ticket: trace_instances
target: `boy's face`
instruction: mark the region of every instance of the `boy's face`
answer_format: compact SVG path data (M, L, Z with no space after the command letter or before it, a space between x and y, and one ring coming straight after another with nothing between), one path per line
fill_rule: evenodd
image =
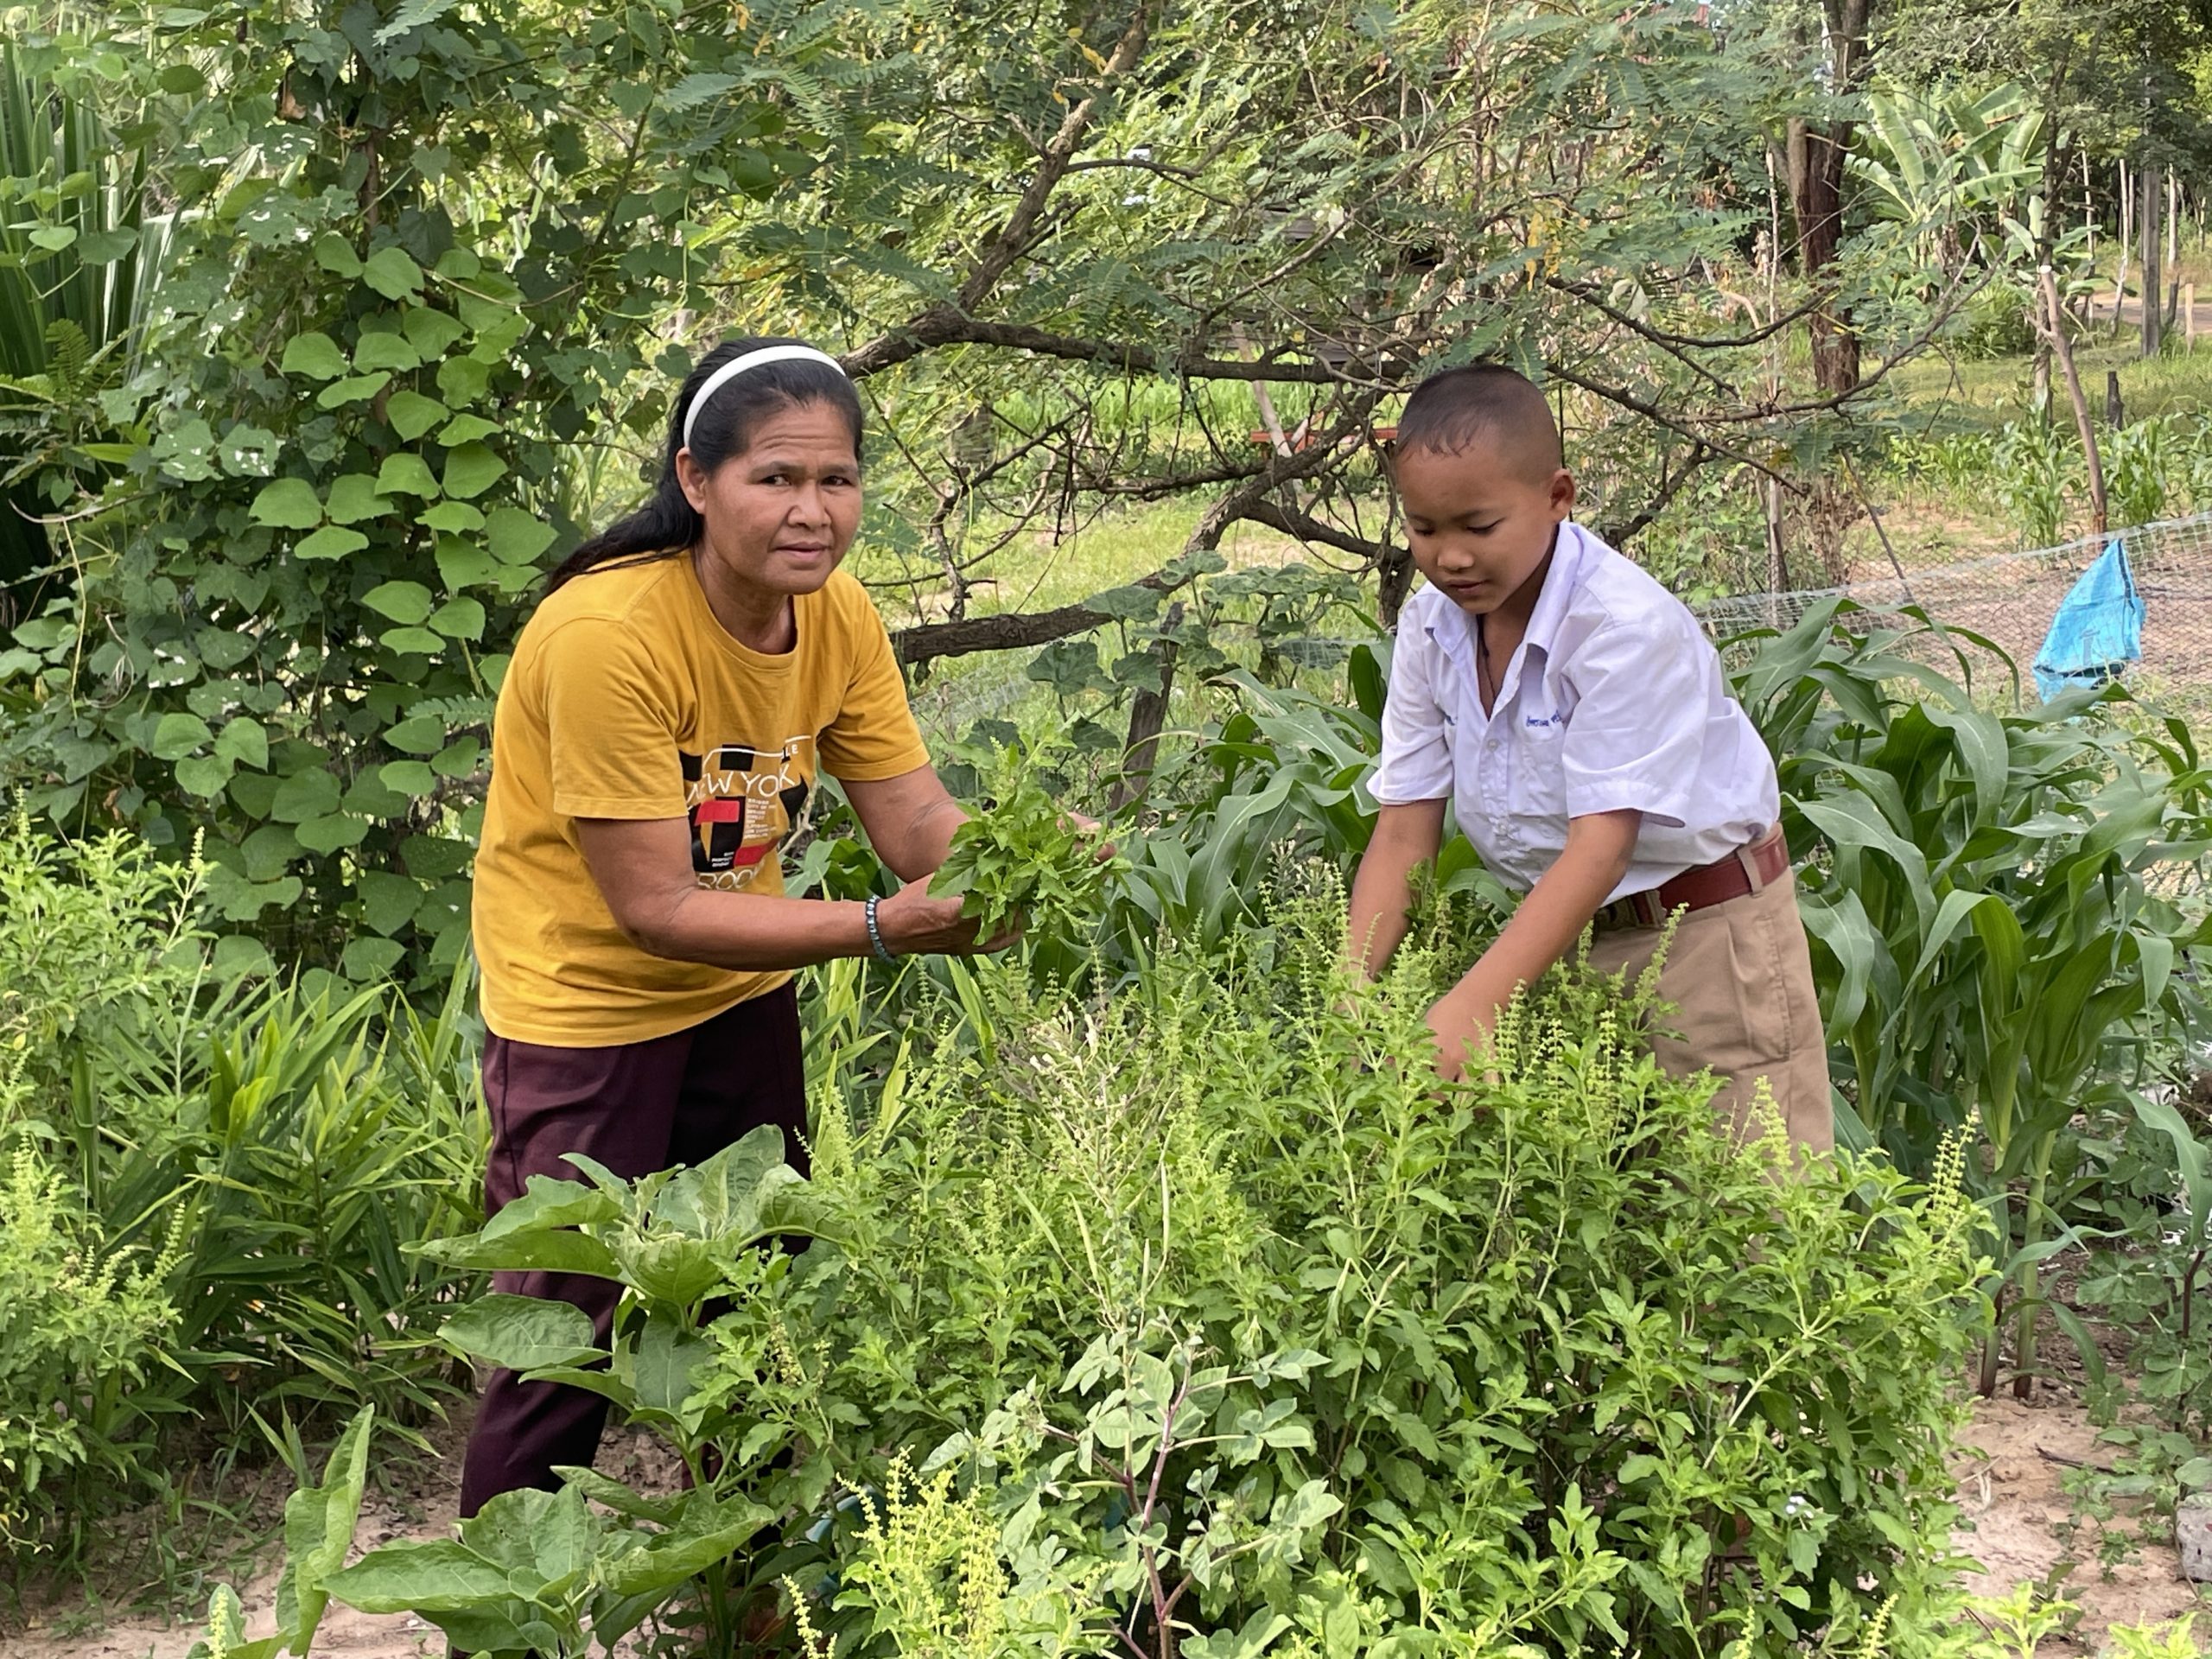
M1572 474L1561 467L1545 474L1516 465L1509 447L1484 437L1456 454L1417 448L1395 457L1394 475L1407 520L1411 554L1421 574L1471 615L1494 612L1528 582L1551 550L1556 527L1574 507L1575 488Z

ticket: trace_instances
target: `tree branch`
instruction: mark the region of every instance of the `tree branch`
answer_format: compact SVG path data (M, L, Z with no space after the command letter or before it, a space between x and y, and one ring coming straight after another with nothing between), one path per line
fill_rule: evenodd
M1617 524L1602 525L1598 531L1600 538L1617 550L1622 549L1663 512L1687 482L1703 467L1721 458L1719 452L1701 442L1694 445L1681 467L1670 478L1663 479L1658 491L1629 518Z
M1359 557L1370 564L1377 564L1395 550L1389 543L1371 541L1354 536L1300 511L1287 508L1274 501L1262 499L1252 504L1241 516L1302 542L1328 546Z
M1100 94L1096 91L1071 107L1053 137L1040 152L1039 165L1022 191L1009 218L992 238L951 299L929 307L905 325L882 335L844 358L846 372L855 379L906 360L936 344L953 343L957 335L936 336L942 327L967 321L1029 246L1048 200L1066 173L1096 110ZM1148 4L1141 3L1099 77L1102 86L1131 68L1142 51L1148 29Z
M1267 357L1250 361L1201 357L1188 346L1172 350L1135 343L1063 335L1027 325L984 321L944 303L928 308L905 324L840 358L848 376L857 380L896 365L933 348L952 345L977 345L1025 351L1060 359L1096 363L1127 373L1154 374L1189 378L1325 385L1357 383L1322 364L1291 363Z
M894 654L902 665L920 665L940 658L988 651L1034 647L1106 625L1116 619L1078 603L1043 612L1007 613L912 626L891 634ZM1321 469L1331 461L1342 442L1365 425L1378 393L1358 397L1339 423L1312 447L1288 456L1274 456L1266 467L1244 479L1208 508L1185 543L1184 556L1216 548L1230 524L1254 515L1253 507L1283 483ZM1188 583L1192 576L1157 571L1132 584L1170 594Z

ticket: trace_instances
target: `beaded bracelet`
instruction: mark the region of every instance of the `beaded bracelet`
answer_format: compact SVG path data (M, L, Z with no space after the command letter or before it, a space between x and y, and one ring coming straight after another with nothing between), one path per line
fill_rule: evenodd
M880 931L877 918L877 909L880 901L879 896L870 895L864 904L864 917L868 936L874 956L882 962L890 963L895 960L893 954L887 949Z

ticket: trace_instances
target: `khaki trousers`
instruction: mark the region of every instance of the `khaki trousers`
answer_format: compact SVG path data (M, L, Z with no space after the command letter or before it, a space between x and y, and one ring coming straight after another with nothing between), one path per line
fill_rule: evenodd
M1834 1143L1830 1084L1823 1028L1814 986L1808 940L1796 899L1794 876L1787 875L1752 893L1681 914L1660 975L1657 995L1678 1011L1659 1014L1651 1045L1656 1058L1669 1074L1688 1077L1709 1068L1721 1084L1711 1104L1740 1141L1764 1129L1749 1122L1758 1082L1764 1077L1790 1141L1802 1152L1827 1152ZM1592 943L1590 962L1603 972L1624 971L1631 986L1649 964L1662 935L1657 928L1633 927L1600 931Z

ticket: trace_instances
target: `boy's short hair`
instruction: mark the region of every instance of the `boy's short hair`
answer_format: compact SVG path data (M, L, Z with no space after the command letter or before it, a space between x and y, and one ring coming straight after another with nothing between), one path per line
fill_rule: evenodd
M1479 442L1492 442L1531 478L1548 478L1563 467L1563 452L1558 427L1543 391L1525 376L1502 364L1479 363L1446 370L1427 378L1410 395L1399 420L1395 442L1400 453L1417 449L1456 455Z

